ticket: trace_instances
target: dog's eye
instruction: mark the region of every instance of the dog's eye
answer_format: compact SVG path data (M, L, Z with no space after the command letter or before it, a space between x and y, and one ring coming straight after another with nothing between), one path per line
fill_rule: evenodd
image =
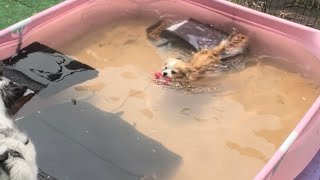
M169 68L165 67L163 68L166 70Z
M24 144L27 145L29 143L29 139L28 138Z
M177 74L177 72L175 71L171 71L172 74Z
M10 156L18 158L24 159L24 158L21 153L18 152L14 150L9 150L8 153Z
M11 153L10 151L10 155L14 157L19 157L20 155L21 154L16 151L12 151Z

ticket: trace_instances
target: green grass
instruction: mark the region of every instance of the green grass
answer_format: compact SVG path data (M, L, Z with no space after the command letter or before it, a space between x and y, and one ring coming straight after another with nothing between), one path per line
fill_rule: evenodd
M65 0L0 0L0 30L5 28L22 20L31 16L36 13L55 5Z

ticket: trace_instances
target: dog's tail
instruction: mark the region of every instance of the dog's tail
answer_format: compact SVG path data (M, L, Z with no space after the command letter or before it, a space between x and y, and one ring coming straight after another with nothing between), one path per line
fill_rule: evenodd
M234 32L230 34L230 35L228 38L221 42L224 47L224 49L220 51L219 52L220 58L223 59L230 57L233 57L244 53L248 46L248 43L249 39L246 35L240 34Z
M219 45L210 50L212 55L214 56L218 56L223 53L230 42L229 38L228 38L224 40L219 43Z

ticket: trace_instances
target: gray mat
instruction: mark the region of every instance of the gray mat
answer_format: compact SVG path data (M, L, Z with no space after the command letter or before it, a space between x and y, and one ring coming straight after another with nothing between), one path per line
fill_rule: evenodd
M127 123L121 118L121 114L115 114L104 112L85 102L79 102L75 105L71 102L68 103L56 105L40 112L35 112L17 122L21 129L27 132L34 142L38 152L38 163L42 171L42 176L47 175L56 179L63 180L128 180L149 179L169 179L179 165L181 160L179 156L171 152L159 143L138 132L133 126ZM39 177L39 179L47 179L44 177Z

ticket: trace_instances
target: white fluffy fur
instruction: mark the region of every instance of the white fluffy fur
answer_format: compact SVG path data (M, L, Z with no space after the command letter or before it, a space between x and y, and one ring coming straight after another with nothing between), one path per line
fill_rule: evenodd
M164 68L163 70L162 68L162 72L163 76L165 72L166 76L167 77L172 78L172 70L174 70L176 62L180 60L173 58L171 58L171 57L167 59L166 64Z
M25 134L18 130L14 124L13 120L6 114L6 110L1 94L0 97L0 155L3 155L8 149L13 150L21 154L23 158L18 157L14 157L9 155L9 158L3 162L0 162L0 180L37 180L37 172L38 170L36 162L36 153L35 148L32 142ZM2 87L8 83L1 79L0 84L0 89L4 89ZM27 145L25 143L28 141Z

